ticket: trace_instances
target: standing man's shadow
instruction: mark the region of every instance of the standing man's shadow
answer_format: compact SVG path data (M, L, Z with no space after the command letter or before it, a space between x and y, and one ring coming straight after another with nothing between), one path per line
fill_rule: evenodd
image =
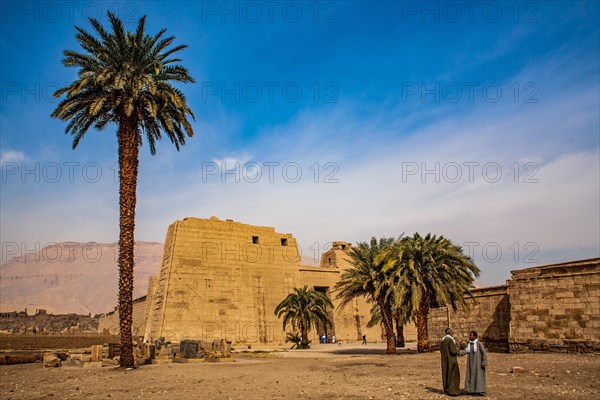
M441 389L429 387L425 387L426 390L432 393L444 395L445 394L447 394ZM460 396L468 394L463 390L460 390L460 393L457 395L455 396Z
M446 393L442 390L437 388L428 387L425 387L426 390L433 393L440 394L444 394Z

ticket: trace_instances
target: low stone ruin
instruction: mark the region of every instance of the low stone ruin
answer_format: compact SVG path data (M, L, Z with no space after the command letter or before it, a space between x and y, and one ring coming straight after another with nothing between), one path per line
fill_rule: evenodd
M214 362L230 362L234 361L231 355L231 341L216 339L211 342L206 341L186 339L178 343L170 343L160 339L152 343L145 343L141 337L134 343L134 357L137 366L148 364L163 363ZM119 364L120 350L120 345L111 343L103 345L93 345L90 349L65 351L49 351L39 355L44 367L52 368L59 367L66 363L73 366L79 366L85 368L99 368L105 366L115 366Z
M25 335L43 335L66 334L97 333L100 317L99 315L92 316L91 314L85 315L81 315L73 313L56 315L49 313L44 309L36 309L35 315L28 315L26 308L25 311L4 312L0 314L0 332Z
M155 359L151 362L155 363L174 362L182 363L191 362L221 362L234 361L231 357L231 342L220 339L216 339L211 342L198 340L186 339L182 340L179 344L166 343L159 339L155 345Z
M186 339L181 341L179 345L179 351L175 353L174 361L178 359L188 360L193 359L203 359L207 361L226 361L231 360L231 342L229 341L216 339L211 342L196 340L190 340Z
M152 343L148 343L144 342L143 338L139 337L134 343L134 354L135 362L138 366L147 364L168 363L175 362L179 363L194 362L229 362L234 361L231 355L231 341L216 339L210 342L206 341L187 339L183 340L179 343L165 342L164 338L160 338ZM115 344L110 344L106 350L108 359L118 363L120 352L120 346Z

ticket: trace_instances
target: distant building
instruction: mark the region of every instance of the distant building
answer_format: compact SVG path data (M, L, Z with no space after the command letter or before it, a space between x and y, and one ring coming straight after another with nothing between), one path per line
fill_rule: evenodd
M74 331L93 333L97 332L99 320L99 316L72 314L53 314L49 313L44 309L37 309L33 315L28 315L27 310L18 312L6 312L0 313L0 332L5 333L13 333L24 334L29 333L50 334L70 332Z

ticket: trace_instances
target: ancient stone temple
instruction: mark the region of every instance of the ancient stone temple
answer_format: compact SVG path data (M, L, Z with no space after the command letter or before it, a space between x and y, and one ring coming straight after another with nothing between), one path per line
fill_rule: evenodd
M313 342L318 342L320 335L336 336L337 341L360 341L364 333L370 341L381 340L381 327L367 328L366 324L370 318L370 305L363 300L358 300L343 308L339 308L332 291L341 274L349 265L345 256L352 246L345 242L335 242L330 250L322 255L319 266L302 265L297 243L292 234L277 233L272 227L254 226L214 217L208 219L188 218L169 225L158 278L150 283L146 301L148 312L145 331L145 340L161 338L176 341L188 338L207 340L219 338L241 343L284 344L285 336L281 321L274 314L275 307L296 287L308 286L324 293L332 299L335 306L333 313L334 328L326 332L322 328L310 332ZM407 339L413 339L414 331L407 329Z

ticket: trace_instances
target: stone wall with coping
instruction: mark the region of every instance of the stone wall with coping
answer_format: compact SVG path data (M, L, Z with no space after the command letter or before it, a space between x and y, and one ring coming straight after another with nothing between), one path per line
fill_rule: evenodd
M600 259L591 259L511 271L512 277L508 282L508 288L511 304L510 345L512 351L533 350L560 350L587 351L600 350Z
M454 330L459 343L466 343L470 330L477 330L482 342L492 351L509 351L513 352L534 351L600 352L600 258L585 260L575 261L511 271L512 276L504 286L471 289L472 299L466 300L470 306L469 310L448 311L445 307L431 310L428 322L428 329L431 343L435 345L437 340L443 335L444 329L449 323Z
M444 335L445 328L451 326L455 333L455 338L461 345L467 342L470 331L477 331L479 339L489 351L504 352L509 351L509 340L510 304L507 285L478 288L470 290L471 297L467 298L468 310L460 310L454 311L445 307L431 309L428 321L428 326L430 342L435 349Z

